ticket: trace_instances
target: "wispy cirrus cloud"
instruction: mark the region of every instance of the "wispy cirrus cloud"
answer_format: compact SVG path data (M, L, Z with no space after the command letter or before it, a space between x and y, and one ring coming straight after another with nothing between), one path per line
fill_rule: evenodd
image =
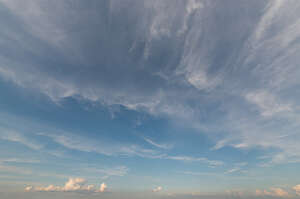
M172 156L158 150L145 149L138 146L133 145L123 146L119 146L115 145L115 147L111 147L111 145L107 147L103 143L100 147L98 142L93 142L92 140L78 136L69 134L68 133L64 134L57 135L51 134L39 133L39 135L49 137L59 144L67 148L81 151L86 152L93 152L110 156L115 155L123 156L121 155L130 156L135 156L152 159L159 159L172 160L190 162L201 162L213 167L222 166L224 162L217 160L211 160L207 158L203 157L183 156Z
M255 149L267 154L269 158L262 160L266 165L300 162L299 131L299 94L296 90L299 86L299 32L300 28L299 13L300 5L298 0L253 1L238 3L231 1L222 2L200 1L160 1L142 2L133 0L130 9L118 0L96 3L90 6L80 2L72 4L66 1L55 2L30 1L23 3L13 0L1 0L3 11L0 47L4 49L0 56L0 77L8 83L14 83L26 91L30 90L46 96L57 104L67 98L99 103L105 107L117 105L132 111L166 119L174 126L179 125L194 129L199 133L207 135L215 142L213 153L225 151L227 147L240 151ZM204 157L193 157L188 154L173 155L162 150L173 148L157 139L146 137L145 141L152 146L151 150L139 144L106 142L105 138L97 140L74 133L49 133L38 135L66 149L99 154L111 157L120 156L203 163L213 167L225 164L224 162ZM16 142L35 150L41 150L44 146L26 134L1 129L0 138L7 141ZM230 173L240 170L242 166L235 165L226 171Z
M174 146L173 145L169 144L161 144L157 143L152 140L148 138L144 137L143 139L148 143L158 148L165 149L170 149Z
M117 166L119 167L107 168L95 168L91 167L80 169L80 171L84 171L90 173L94 175L96 174L100 174L103 175L102 179L108 179L109 177L118 176L123 176L127 175L127 174L129 170L130 169L125 166Z
M209 165L213 167L217 166L221 166L225 163L224 162L216 160L210 160L204 157L200 157L184 156L166 156L165 158L167 159L180 161L193 162L202 162Z
M37 150L41 149L43 145L42 144L37 142L30 139L26 136L16 131L9 128L4 128L0 127L0 139L5 140L12 142L20 143L32 149Z
M32 163L32 164L36 163L40 163L40 160L36 159L32 159L18 158L0 158L0 163Z
M245 97L249 102L254 104L257 105L262 116L266 117L270 117L276 115L274 114L279 114L283 112L291 112L292 110L292 105L290 104L282 104L276 101L275 97L271 94L266 91L258 91L251 93L247 93L247 95Z
M92 152L101 154L109 156L119 155L120 156L136 156L154 158L157 156L159 156L159 152L154 150L142 148L142 147L132 144L119 144L117 143L113 145L104 142L100 144L99 145L99 141L97 141L82 136L76 135L69 133L53 134L42 133L38 133L37 135L51 138L53 141L63 146L68 149L81 151L86 152Z

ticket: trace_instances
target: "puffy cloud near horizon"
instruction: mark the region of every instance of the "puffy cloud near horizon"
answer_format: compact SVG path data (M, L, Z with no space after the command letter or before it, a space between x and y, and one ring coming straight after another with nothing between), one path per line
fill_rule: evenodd
M107 185L104 183L103 182L100 186L99 190L96 191L100 192L105 192L107 188Z
M33 190L33 186L27 186L26 188L25 186L25 191L32 191Z
M107 188L107 185L104 183L100 184L100 186L98 190L97 188L96 190L95 185L86 185L86 180L82 178L69 178L69 179L65 184L65 185L61 187L62 186L49 185L45 187L41 187L37 186L38 187L29 186L25 187L25 191L32 191L51 192L76 192L80 191L95 192L105 192Z
M84 183L85 185L86 181L86 180L82 178L70 178L68 182L67 181L63 189L63 190L68 191L75 191L81 189Z
M160 186L157 187L152 190L154 192L158 192L162 191L163 188Z
M296 194L300 196L300 184L299 184L295 186L294 185L293 190L297 191L296 192Z
M290 197L290 194L286 191L280 188L270 188L270 191L266 190L260 191L262 190L256 190L255 194L257 195L255 196L266 196L281 197L286 198Z

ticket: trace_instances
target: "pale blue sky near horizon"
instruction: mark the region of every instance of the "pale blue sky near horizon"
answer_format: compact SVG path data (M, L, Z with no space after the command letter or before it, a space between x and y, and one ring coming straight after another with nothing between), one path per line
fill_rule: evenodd
M296 198L300 196L300 127L300 66L300 0L230 0L226 1L212 0L109 0L105 1L59 0L48 1L36 0L0 0L0 198L12 198L121 198L255 198Z

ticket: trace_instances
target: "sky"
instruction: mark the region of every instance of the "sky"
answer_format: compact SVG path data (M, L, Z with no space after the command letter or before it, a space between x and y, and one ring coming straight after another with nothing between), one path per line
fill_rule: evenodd
M300 0L294 0L114 0L50 0L0 0L0 199L47 199L53 198L92 199L96 198L111 199L167 199L300 198L300 88Z

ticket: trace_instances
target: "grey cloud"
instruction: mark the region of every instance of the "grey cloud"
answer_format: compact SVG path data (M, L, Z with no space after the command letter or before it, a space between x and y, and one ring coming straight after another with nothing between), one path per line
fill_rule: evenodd
M298 66L299 60L299 1L294 0L284 1L279 0L273 1L220 1L216 2L208 1L138 1L132 0L90 1L86 3L79 1L55 1L47 2L32 0L26 3L16 0L1 0L1 23L3 28L0 32L2 40L1 49L6 49L0 56L0 76L27 89L33 89L46 95L56 102L66 97L71 97L100 102L106 105L118 104L137 111L144 111L153 115L162 115L175 120L180 119L187 125L208 133L219 131L228 133L217 136L215 150L227 146L243 149L258 146L264 149L274 147L280 149L281 153L274 156L272 162L285 162L285 160L299 161L298 135L291 135L299 130L299 93L295 92L298 88L300 71Z

